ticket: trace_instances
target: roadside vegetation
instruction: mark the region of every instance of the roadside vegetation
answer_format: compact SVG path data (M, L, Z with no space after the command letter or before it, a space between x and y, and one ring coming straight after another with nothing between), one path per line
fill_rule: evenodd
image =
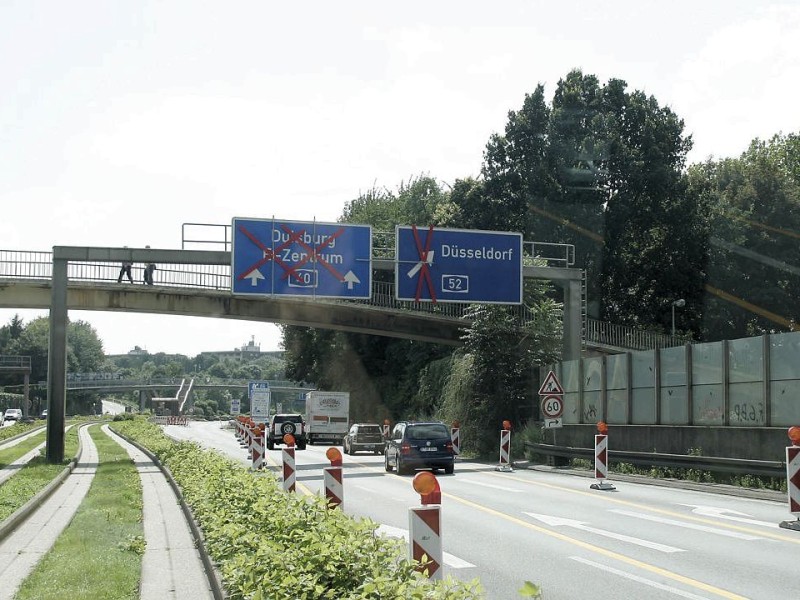
M26 423L24 422L5 427L0 428L0 442L2 442L18 435L23 434L37 427L43 426L45 422L38 422Z
M448 578L444 581L432 582L415 571L402 541L373 535L377 524L367 519L355 520L339 510L327 509L324 498L287 494L272 473L254 473L215 452L205 450L194 444L173 442L158 427L142 420L113 422L112 428L148 448L170 469L204 534L206 547L215 563L219 565L225 587L231 599L335 600L369 598L418 599L470 599L483 597L479 582L464 583Z
M65 461L61 464L48 464L43 452L20 469L18 473L4 482L0 487L0 521L5 520L57 477L69 462L78 453L78 436L77 427L73 427L65 433Z
M145 548L142 523L142 502L140 478L132 461L124 449L101 431L99 425L92 425L89 431L97 447L99 458L98 468L89 490L71 522L24 583L16 596L16 600L60 600L66 598L89 598L101 600L133 600L139 597L141 558Z
M41 444L45 441L45 432L41 431L27 439L18 443L11 447L6 449L0 449L0 468L4 468Z

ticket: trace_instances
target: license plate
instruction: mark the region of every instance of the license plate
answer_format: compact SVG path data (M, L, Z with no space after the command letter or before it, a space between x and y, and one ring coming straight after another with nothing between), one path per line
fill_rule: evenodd
M421 447L419 450L422 452L433 452L438 450L438 448L436 447Z
M374 444L367 444L363 446L367 449L374 449Z

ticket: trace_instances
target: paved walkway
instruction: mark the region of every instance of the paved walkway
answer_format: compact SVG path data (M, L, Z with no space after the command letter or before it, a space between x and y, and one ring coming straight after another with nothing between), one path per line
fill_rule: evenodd
M97 469L98 453L86 427L82 427L79 432L82 448L81 455L74 471L42 505L12 533L0 543L0 600L9 600L13 598L23 581L30 573L70 522L89 489Z
M137 467L142 483L144 512L143 519L146 548L142 563L141 588L141 600L213 600L213 595L198 551L188 523L164 474L144 453L109 430L107 425L102 429L125 449Z

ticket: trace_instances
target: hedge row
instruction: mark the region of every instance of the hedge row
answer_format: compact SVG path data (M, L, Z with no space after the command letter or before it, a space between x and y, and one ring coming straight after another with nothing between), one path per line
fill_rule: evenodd
M112 428L146 446L170 469L204 534L209 554L219 566L227 592L232 599L384 599L469 599L482 597L479 581L464 583L448 578L444 581L433 582L414 571L412 563L406 558L406 545L400 541L375 535L376 523L366 519L355 520L339 510L328 510L323 498L286 494L273 473L254 473L217 453L186 442L175 442L166 437L158 426L138 420L114 423Z

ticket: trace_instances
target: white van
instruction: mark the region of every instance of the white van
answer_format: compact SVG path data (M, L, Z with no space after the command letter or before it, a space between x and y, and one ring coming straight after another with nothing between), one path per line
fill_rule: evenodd
M23 414L21 409L16 409L10 408L5 411L4 416L4 422L13 421L18 421L22 420Z

